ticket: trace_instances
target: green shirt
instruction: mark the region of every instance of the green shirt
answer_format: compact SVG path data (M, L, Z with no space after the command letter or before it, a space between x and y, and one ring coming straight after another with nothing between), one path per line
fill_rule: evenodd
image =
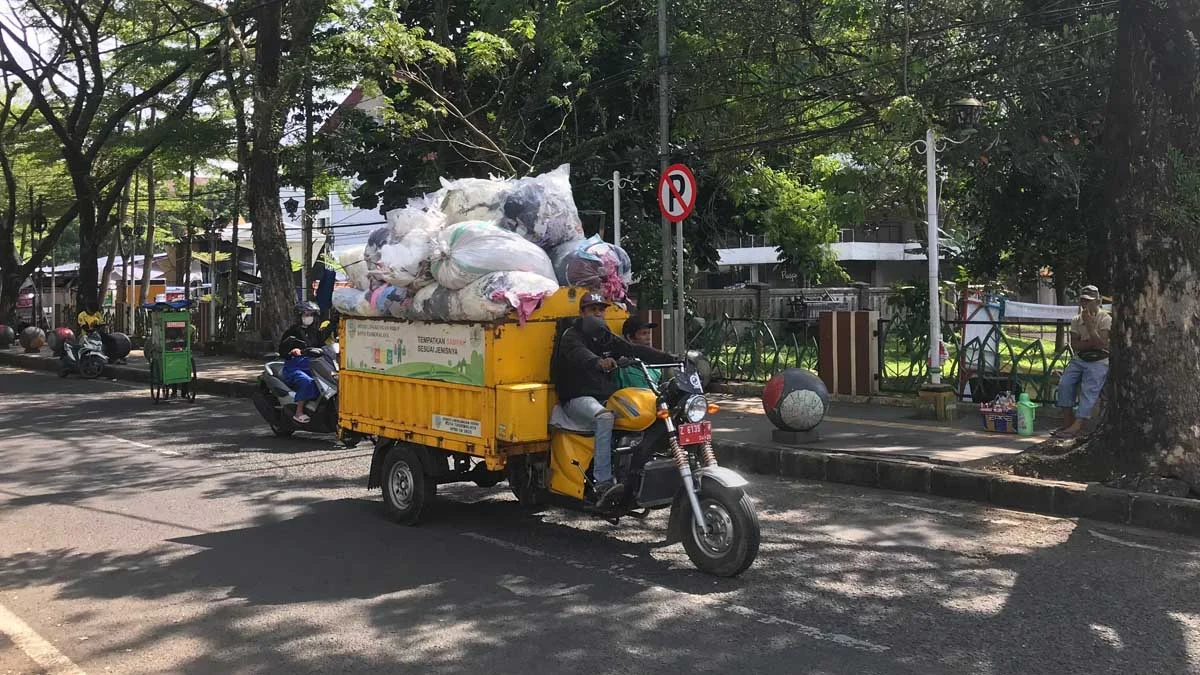
M619 368L616 372L616 381L619 388L640 388L651 389L650 385L640 367L628 366L630 367ZM661 370L651 369L649 372L651 380L657 385L661 379Z

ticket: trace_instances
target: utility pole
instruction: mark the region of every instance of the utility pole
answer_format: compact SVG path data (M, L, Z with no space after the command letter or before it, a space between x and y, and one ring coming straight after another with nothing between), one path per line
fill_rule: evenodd
M669 76L668 70L669 60L667 37L667 0L658 0L658 47L660 139L659 144L660 174L664 172L669 164ZM671 225L665 216L661 216L661 227L662 249L661 253L662 275L662 295L663 321L662 332L666 351L674 351L676 347L673 328L675 319L672 315L673 297L671 255Z
M186 234L187 246L182 277L182 281L185 291L184 299L191 299L190 273L192 261L192 254L194 227L195 163L193 162L190 167L189 176L188 215L186 226Z
M238 332L238 323L240 316L239 272L239 227L242 173L240 164L234 175L234 194L232 222L232 251L230 261L230 280L228 318L228 336L231 344L236 343Z
M35 292L34 298L33 315L30 320L34 326L39 326L44 319L44 311L42 305L42 296L43 292L41 283L40 264L33 271L34 288ZM40 237L35 239L35 233L38 227L33 186L30 183L27 187L29 214L29 235L31 258L35 249L40 243Z

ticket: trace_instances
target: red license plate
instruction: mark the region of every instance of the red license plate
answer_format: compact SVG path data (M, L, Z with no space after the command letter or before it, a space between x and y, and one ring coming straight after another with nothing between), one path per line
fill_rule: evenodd
M711 423L706 421L699 423L692 423L680 425L678 431L680 445L686 446L700 444L711 440Z

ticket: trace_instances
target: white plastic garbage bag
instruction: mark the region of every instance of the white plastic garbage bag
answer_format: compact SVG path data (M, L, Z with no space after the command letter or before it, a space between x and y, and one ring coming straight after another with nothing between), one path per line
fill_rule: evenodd
M444 216L446 226L468 221L495 221L502 217L505 199L512 187L511 181L499 179L484 179L468 178L449 181L442 177L441 182L444 195L440 208Z
M390 230L389 242L393 243L401 241L412 232L417 230L430 231L438 229L444 221L444 217L439 209L434 206L424 206L424 198L418 198L410 201L408 206L388 211L385 216Z
M429 276L429 260L432 250L431 235L427 231L418 229L410 232L397 243L383 245L379 251L379 274L389 284L400 287L408 287L414 285L420 278Z
M565 164L550 172L536 176L523 178L514 182L503 203L503 213L497 224L504 229L514 232L543 248L553 248L565 242L584 238L584 232L571 189L569 177L570 164Z
M440 232L433 240L430 268L439 285L457 291L483 276L494 272L519 271L535 273L551 280L556 280L553 266L547 254L541 248L518 235L488 223L475 221L455 224Z
M368 288L368 266L364 259L364 244L344 249L337 254L337 259L348 280L355 288L364 290Z

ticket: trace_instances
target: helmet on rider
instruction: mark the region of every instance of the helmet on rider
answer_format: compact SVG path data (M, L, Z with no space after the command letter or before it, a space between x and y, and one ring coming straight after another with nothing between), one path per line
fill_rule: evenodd
M320 312L319 306L315 303L311 301L306 301L297 304L294 310L298 320L303 326L311 326L315 321Z

